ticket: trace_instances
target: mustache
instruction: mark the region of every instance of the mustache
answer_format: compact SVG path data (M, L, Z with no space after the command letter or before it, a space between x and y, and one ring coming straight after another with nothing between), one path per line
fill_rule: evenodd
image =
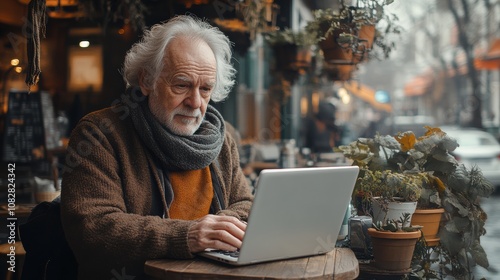
M175 109L174 114L186 116L191 117L201 117L202 115L201 110L199 109L189 110L184 108L180 108L176 110Z

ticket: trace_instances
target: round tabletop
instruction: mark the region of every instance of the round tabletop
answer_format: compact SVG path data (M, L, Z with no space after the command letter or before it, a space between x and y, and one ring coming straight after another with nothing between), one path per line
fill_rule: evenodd
M348 248L335 248L334 250L326 254L321 255L255 264L243 266L233 266L225 264L199 257L187 260L160 259L147 261L145 265L145 273L155 279L267 279L356 279L359 275L359 264L353 252Z

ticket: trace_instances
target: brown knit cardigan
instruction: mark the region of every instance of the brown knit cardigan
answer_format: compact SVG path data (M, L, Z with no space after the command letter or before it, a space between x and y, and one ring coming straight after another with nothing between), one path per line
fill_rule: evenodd
M80 279L130 279L134 275L136 280L145 278L143 271L144 262L149 259L162 258L193 258L187 246L187 231L192 221L171 219L152 215L152 206L153 188L159 188L163 202L158 202L166 209L164 192L154 160L139 138L128 115L128 107L122 104L86 115L73 131L70 140L63 175L61 201L61 216L65 234L78 262L79 267L78 274ZM214 168L221 184L226 210L217 209L219 215L229 215L246 220L250 209L253 197L241 170L235 141L226 132L223 146L218 158L219 166Z

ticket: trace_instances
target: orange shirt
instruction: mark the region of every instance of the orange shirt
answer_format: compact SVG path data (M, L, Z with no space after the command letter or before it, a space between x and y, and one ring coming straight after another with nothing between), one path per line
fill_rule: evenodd
M211 204L213 197L213 189L211 175L208 165L206 168L198 170L172 172L168 175L173 189L174 197L169 209L169 215L172 219L195 220L209 214Z

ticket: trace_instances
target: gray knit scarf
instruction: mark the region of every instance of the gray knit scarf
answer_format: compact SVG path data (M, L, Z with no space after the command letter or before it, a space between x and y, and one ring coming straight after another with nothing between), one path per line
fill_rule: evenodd
M168 128L161 124L151 112L148 105L148 99L146 98L137 106L131 110L131 117L135 128L138 134L141 139L152 153L162 164L168 171L195 170L205 168L216 159L221 150L224 139L224 133L225 127L223 119L220 113L213 106L208 105L206 113L201 125L197 131L192 135L188 136L180 136L173 133Z

